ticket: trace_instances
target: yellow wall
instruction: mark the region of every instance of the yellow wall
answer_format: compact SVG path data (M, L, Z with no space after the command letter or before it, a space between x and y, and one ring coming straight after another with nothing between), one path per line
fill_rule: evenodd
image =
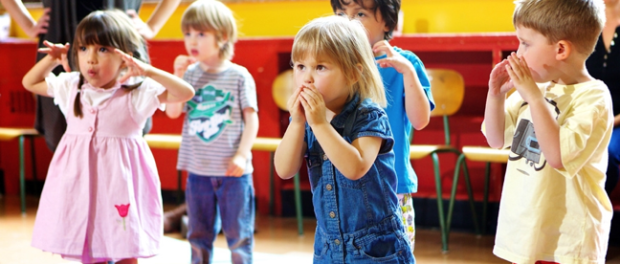
M466 33L499 32L513 31L512 20L512 13L514 6L512 1L484 0L402 0L402 9L404 13L404 21L403 30L404 34L421 33ZM331 14L331 8L328 0L314 1L285 1L263 2L233 3L226 4L233 10L238 21L241 37L261 37L294 36L301 27L313 18ZM180 22L182 13L190 3L183 2L155 38L160 39L181 39ZM144 3L139 16L145 21L155 9L156 3ZM12 36L23 38L28 37L13 22L12 27ZM30 11L36 20L42 13L41 8L31 8Z

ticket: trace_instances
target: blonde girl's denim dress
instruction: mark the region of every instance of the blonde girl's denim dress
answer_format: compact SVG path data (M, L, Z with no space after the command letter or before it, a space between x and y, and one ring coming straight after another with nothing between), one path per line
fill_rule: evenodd
M372 136L384 139L378 155L372 167L363 177L355 181L348 179L337 170L325 154L309 126L306 124L305 140L308 146L306 158L313 195L314 210L317 220L314 249L314 263L414 263L414 259L400 220L397 204L396 186L397 182L394 167L393 140L386 113L379 106L367 99L361 102L357 94L345 106L342 112L334 117L331 124L344 139L350 143L359 137Z

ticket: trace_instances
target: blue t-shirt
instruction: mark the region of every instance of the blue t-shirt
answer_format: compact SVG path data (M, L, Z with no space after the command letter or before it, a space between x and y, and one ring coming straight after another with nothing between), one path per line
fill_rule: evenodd
M412 126L408 119L405 106L405 99L403 75L391 67L382 68L377 65L385 88L386 96L388 103L385 109L392 130L394 141L395 167L398 181L397 186L397 193L402 194L413 193L417 192L417 177L411 165L409 157L410 142L409 142ZM435 106L430 87L430 83L424 66L421 60L411 51L403 50L397 47L393 49L411 62L415 69L420 82L424 90L429 101L431 110L433 110ZM387 57L384 55L375 58L377 60Z

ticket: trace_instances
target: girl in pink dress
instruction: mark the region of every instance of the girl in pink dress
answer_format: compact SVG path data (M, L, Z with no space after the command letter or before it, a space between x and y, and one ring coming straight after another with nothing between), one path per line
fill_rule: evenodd
M68 68L67 57L69 45L44 43L48 47L40 50L48 55L36 64L23 78L23 84L26 89L40 95L53 97L66 118L68 127L52 159L40 201L33 233L32 245L45 251L59 254L64 258L89 263L112 261L119 263L136 263L138 258L150 257L157 253L162 235L162 208L159 179L154 159L140 131L147 119L164 103L183 102L192 98L194 93L192 87L180 78L145 63L146 57L144 42L124 13L110 10L93 12L81 21L76 30L71 56L78 71L71 72ZM56 76L49 73L61 63L67 72Z

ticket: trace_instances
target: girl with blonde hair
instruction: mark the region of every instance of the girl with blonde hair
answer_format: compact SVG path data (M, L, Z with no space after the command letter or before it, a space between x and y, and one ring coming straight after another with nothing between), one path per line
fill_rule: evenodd
M303 27L295 38L292 54L296 90L287 103L291 116L291 121L275 154L275 167L281 178L288 179L297 173L304 158L306 160L313 194L313 203L318 225L315 236L315 246L314 263L413 263L413 256L399 216L393 146L394 142L386 113L382 108L386 101L382 84L365 31L360 22L334 16L315 19Z

